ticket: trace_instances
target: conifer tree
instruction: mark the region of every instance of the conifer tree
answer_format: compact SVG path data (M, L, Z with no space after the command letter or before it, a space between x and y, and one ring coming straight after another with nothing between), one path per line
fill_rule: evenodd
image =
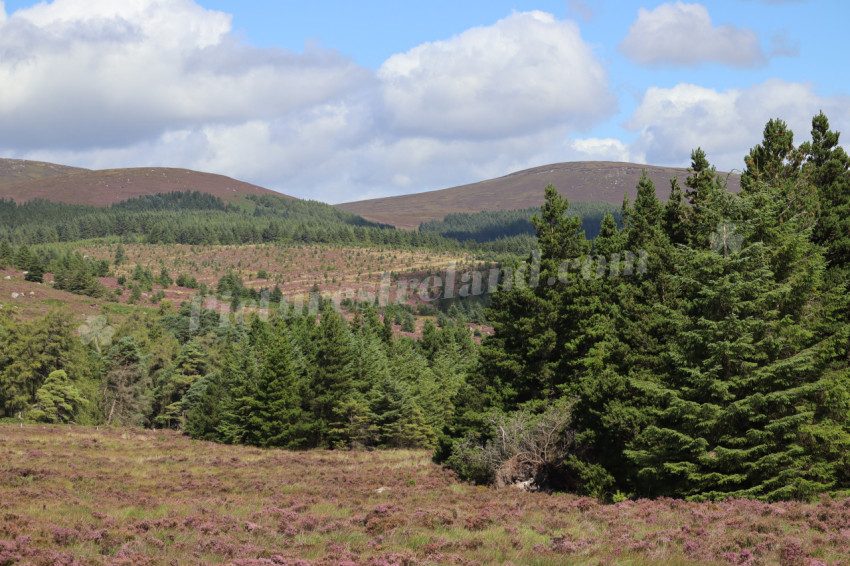
M539 274L531 274L536 259L532 256L527 263L531 265L527 273L520 272L502 283L500 290L493 295L489 317L496 332L482 344L481 360L492 398L509 410L528 402L537 402L554 399L563 394L563 387L575 387L577 377L573 367L561 367L563 360L569 363L583 346L581 339L582 317L576 310L576 297L580 296L582 279L581 268L590 248L582 232L580 219L569 215L569 203L551 184L545 188L545 201L540 214L531 219L537 232L539 245Z
M321 314L316 343L316 359L309 378L308 396L305 400L312 419L313 445L329 447L347 444L350 439L345 433L346 425L342 405L351 399L355 392L353 377L354 352L350 333L342 316L327 304Z
M297 447L304 440L303 433L300 429L303 420L298 392L300 377L297 373L292 354L292 345L285 325L277 324L270 342L264 365L260 368L253 397L245 400L245 414L242 424L242 436L247 442L263 446Z
M780 128L781 150L771 149L776 141L767 139L751 152L748 186L735 203L731 231L711 239L711 247L683 249L683 268L675 278L687 300L680 314L671 317L675 330L668 353L669 369L662 380L639 382L656 413L627 454L640 467L638 487L646 495L671 495L695 498L750 497L767 500L808 498L846 483L848 436L847 394L834 372L826 371L826 357L836 343L818 327L816 313L820 311L823 262L821 251L809 241L816 205L794 162L790 131ZM778 126L771 122L764 132L773 137Z
M65 370L52 371L36 394L36 402L29 414L29 418L38 422L57 423L64 423L72 421L79 406L86 402L76 387L69 380Z
M224 410L226 406L226 393L222 386L220 376L216 373L203 378L203 390L198 400L189 411L186 417L185 430L191 437L203 440L221 442L226 440L221 431L221 427L225 419Z
M845 279L850 269L850 158L839 144L839 133L830 130L827 117L821 112L812 119L812 140L803 144L800 149L806 157L804 168L807 178L817 189L820 207L818 218L813 234L813 241L825 248L825 256L829 264L831 280L837 282Z
M664 207L663 222L664 230L672 244L679 245L687 243L687 226L690 219L691 209L686 206L685 202L684 193L675 176L670 182L671 186L670 194Z
M687 216L691 244L700 247L705 247L708 243L710 235L716 231L723 220L724 216L728 214L728 201L729 197L724 184L717 174L716 168L710 165L704 152L700 147L691 153L691 174L686 180L685 184L688 190L686 196L692 210Z
M0 269L5 269L9 267L13 264L14 255L14 251L8 240L2 239L0 242Z

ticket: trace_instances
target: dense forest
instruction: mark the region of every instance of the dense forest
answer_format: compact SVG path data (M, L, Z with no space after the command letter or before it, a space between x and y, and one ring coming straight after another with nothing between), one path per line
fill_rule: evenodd
M462 241L473 240L479 242L490 242L504 238L524 236L531 242L529 252L534 246L535 229L531 218L540 211L538 207L519 210L482 211L475 213L456 213L447 215L441 220L421 223L419 228L420 232L434 232L446 237ZM621 223L620 207L602 201L571 203L569 214L581 217L582 229L588 239L593 239L598 235L605 213L611 213L617 221Z
M639 180L636 201L601 217L597 238L589 240L566 198L547 186L544 205L531 219L535 247L524 264L505 271L497 291L428 321L416 338L397 336L393 323L411 324L411 309L354 305L347 317L322 300L319 312L283 308L268 315L193 309L191 305L137 310L113 326L105 320L77 336L69 315L55 312L39 320L20 322L6 309L0 310L0 409L5 419L180 428L193 437L220 442L292 448L426 447L464 479L487 484L517 484L589 494L604 499L669 496L698 500L743 497L765 500L805 499L850 489L850 300L846 287L850 263L850 161L822 113L812 120L812 140L795 147L791 130L778 118L765 125L763 141L746 156L741 191L732 195L701 149L694 150L688 179L672 181L665 204L646 175ZM76 215L65 205L3 203L4 233L0 238L0 262L64 270L60 284L84 288L108 266L71 253L33 254L29 244L102 234L135 234L155 242L206 231L214 241L254 241L277 224L282 230L269 238L296 238L302 212L332 227L313 227L360 242L414 244L437 238L452 225L469 233L486 231L489 216L450 219L432 234L409 235L334 213L307 202L301 213L281 199L255 198L253 211L233 210L210 198L174 195ZM476 344L464 317L484 307L495 334ZM188 207L197 221L174 224L168 219Z
M18 204L10 200L0 199L0 240L15 245L31 246L98 238L119 237L125 242L139 242L155 244L222 245L258 244L270 242L298 244L320 243L371 246L411 247L433 249L465 249L496 254L526 253L535 246L531 238L512 235L503 227L502 234L481 243L474 241L462 242L434 231L408 231L368 221L353 213L338 209L324 203L266 195L247 195L243 205L225 204L220 198L198 191L143 196L106 207L76 205L39 200Z

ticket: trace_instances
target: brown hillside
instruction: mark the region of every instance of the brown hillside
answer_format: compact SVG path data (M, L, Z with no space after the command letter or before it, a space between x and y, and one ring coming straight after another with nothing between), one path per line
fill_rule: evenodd
M248 194L287 196L268 189L220 175L183 169L146 167L142 168L116 169L94 171L86 170L0 185L0 198L11 198L19 203L38 198L67 203L103 206L144 195L177 191L196 190L217 196L228 202L238 201Z
M25 181L78 172L83 172L88 170L80 168L44 162L16 159L10 159L0 158L0 186Z
M665 201L669 193L669 180L677 175L681 184L688 175L687 169L626 163L586 161L552 164L516 172L499 178L436 191L339 204L339 208L356 213L368 219L410 229L416 228L421 222L443 218L447 214L461 212L476 212L484 210L510 210L534 207L542 205L545 185L551 183L572 202L603 201L620 205L626 192L634 200L637 184L644 168L656 186L659 197ZM740 188L740 175L728 175L729 190L736 191Z

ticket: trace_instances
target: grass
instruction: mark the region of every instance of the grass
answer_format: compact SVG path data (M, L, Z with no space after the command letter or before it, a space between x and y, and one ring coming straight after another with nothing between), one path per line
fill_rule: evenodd
M541 565L572 564L774 564L807 566L850 564L850 501L825 499L816 504L788 503L769 505L747 501L692 504L676 500L630 501L608 506L586 498L476 487L458 482L449 472L432 463L427 452L415 451L340 452L325 451L291 452L193 442L176 432L102 428L0 424L0 564L265 564L518 564Z

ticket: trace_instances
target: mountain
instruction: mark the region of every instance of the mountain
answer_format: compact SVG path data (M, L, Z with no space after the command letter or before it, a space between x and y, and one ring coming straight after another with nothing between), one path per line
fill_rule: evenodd
M87 170L46 163L18 160L0 159L0 198L13 199L19 203L38 198L64 203L103 206L144 195L177 191L195 190L217 196L226 202L238 202L247 194L286 196L268 189L220 175L183 169L155 167L97 170Z
M543 202L544 188L550 182L572 202L602 201L621 205L625 192L634 201L637 183L644 169L655 184L659 198L665 201L669 193L670 179L677 175L681 185L688 175L688 169L615 162L582 161L551 164L520 171L498 178L441 190L339 204L339 208L356 213L367 219L410 229L418 227L420 223L444 218L447 214L488 210L514 210L540 206ZM734 192L740 190L740 175L720 173L727 177L729 189Z

